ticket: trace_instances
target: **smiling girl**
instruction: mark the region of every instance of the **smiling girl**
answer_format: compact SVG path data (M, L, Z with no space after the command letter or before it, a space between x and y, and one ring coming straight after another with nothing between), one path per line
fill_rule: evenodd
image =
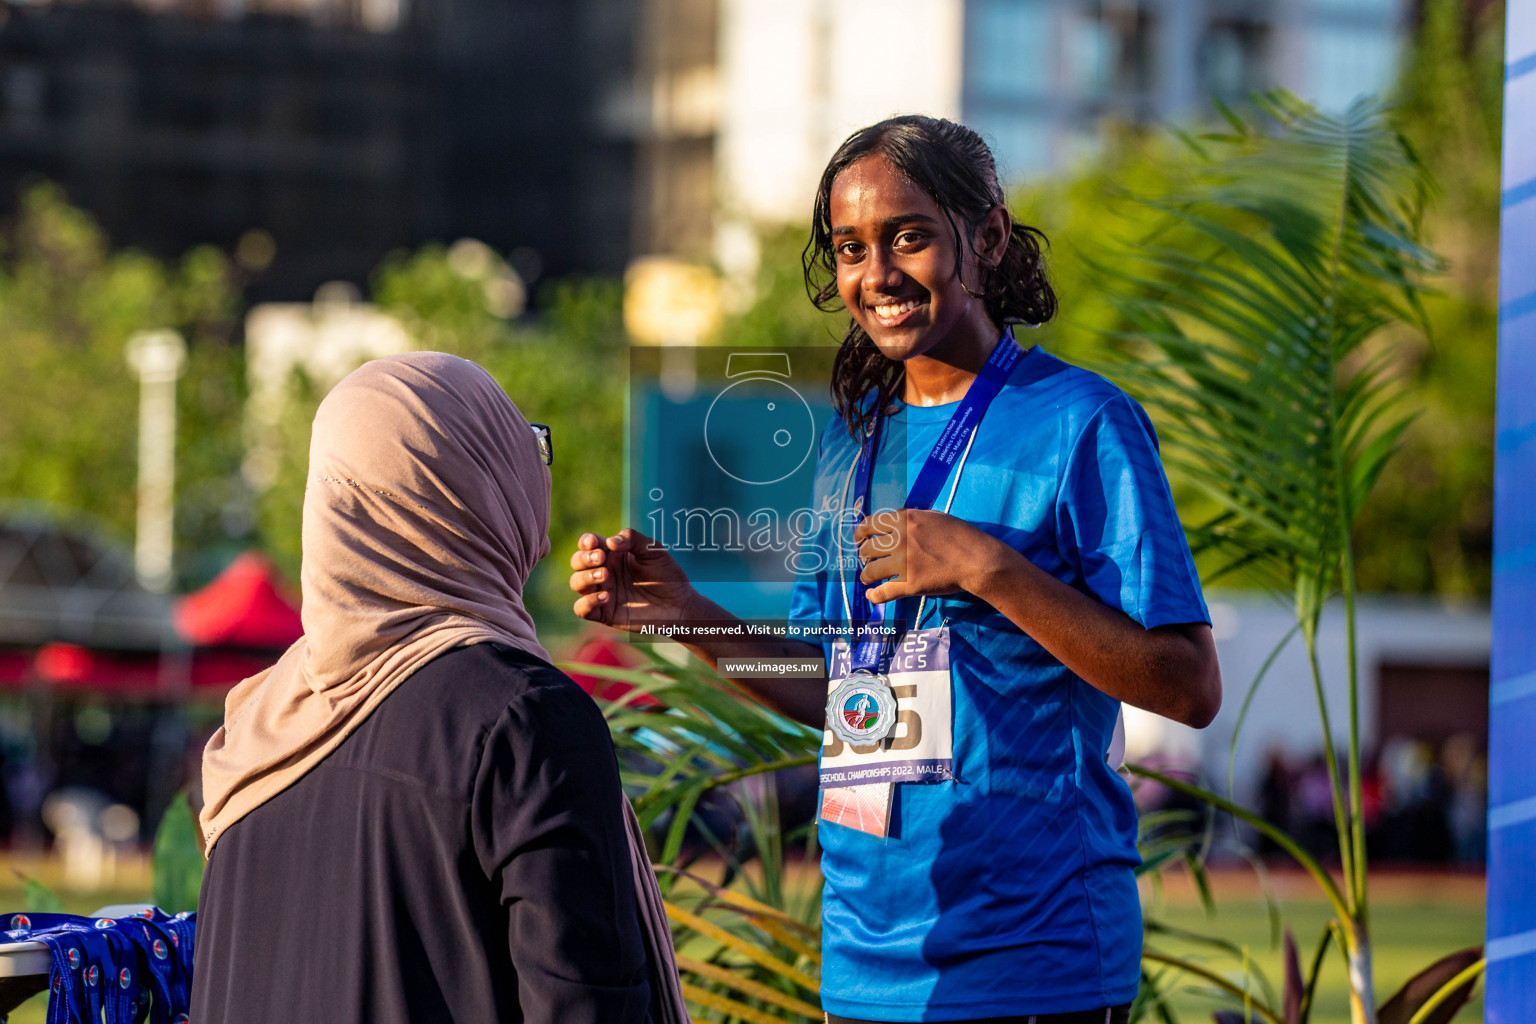
M813 508L834 510L818 543L852 556L796 584L792 621L904 624L899 645L861 636L823 649L792 641L690 644L712 666L722 657L826 656L827 679L738 680L757 697L794 718L829 730L822 756L823 1002L830 1021L1014 1021L1047 1024L1124 1022L1138 986L1142 926L1134 877L1136 814L1127 785L1106 761L1121 701L1200 728L1217 714L1222 688L1206 608L1144 411L1110 382L1018 342L1013 325L1038 325L1054 315L1056 299L1044 275L1039 232L1011 221L989 149L973 131L949 121L905 115L860 130L843 143L821 177L805 259L806 279L818 307L841 303L851 316L832 374L836 418L822 433ZM646 623L733 618L694 589L666 550L632 529L607 538L586 534L572 558L576 614L625 629Z

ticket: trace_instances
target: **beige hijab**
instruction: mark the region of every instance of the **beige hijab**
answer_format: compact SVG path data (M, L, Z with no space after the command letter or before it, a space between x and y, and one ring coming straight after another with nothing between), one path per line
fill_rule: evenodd
M273 667L236 685L227 698L224 723L204 750L201 826L208 852L228 827L300 779L356 729L403 680L438 655L459 646L496 640L548 660L520 596L530 571L548 551L550 478L531 428L501 388L477 365L452 355L418 352L369 362L341 381L323 400L314 421L302 523L302 619L305 633Z

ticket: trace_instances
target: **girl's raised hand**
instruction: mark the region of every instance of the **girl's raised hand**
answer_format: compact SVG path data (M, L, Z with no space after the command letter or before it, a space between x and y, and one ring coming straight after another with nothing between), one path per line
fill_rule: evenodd
M632 631L644 624L662 624L687 620L696 593L681 568L665 547L635 530L627 528L608 538L592 533L582 534L571 557L570 588L579 595L572 607L577 617Z
M989 549L1000 542L968 522L940 512L912 509L878 511L860 522L853 533L863 567L859 578L872 588L867 593L871 601L881 603L909 596L949 594L971 589L979 571L986 567Z

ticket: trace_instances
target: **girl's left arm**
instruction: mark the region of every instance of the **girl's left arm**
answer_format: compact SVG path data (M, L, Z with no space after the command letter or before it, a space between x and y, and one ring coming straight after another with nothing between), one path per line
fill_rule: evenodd
M1114 698L1198 729L1210 724L1221 706L1222 682L1210 625L1191 623L1144 629L1138 622L1045 572L1016 550L972 524L940 512L906 509L877 513L863 521L854 533L865 565L860 578L872 586L868 596L877 603L915 595L939 595L965 591L990 604L1084 680Z

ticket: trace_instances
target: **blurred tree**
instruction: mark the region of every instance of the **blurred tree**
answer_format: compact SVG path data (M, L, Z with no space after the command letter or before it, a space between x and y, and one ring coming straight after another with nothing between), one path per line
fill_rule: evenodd
M301 552L301 512L305 486L312 419L326 388L296 368L288 376L283 413L275 422L259 429L268 431L262 442L275 461L257 489L255 513L260 546L290 581L298 581Z
M180 331L189 343L189 362L178 387L176 540L178 572L203 577L203 554L232 544L249 532L248 505L239 475L243 360L230 343L239 310L239 292L229 264L220 251L200 246L171 266L138 251L112 251L103 232L88 215L70 206L58 188L41 184L23 193L16 218L0 229L0 364L5 366L4 399L0 403L0 503L33 507L51 516L82 517L121 543L132 543L136 503L138 385L125 363L127 338L139 330L167 327Z
M1072 175L1033 182L1010 197L1010 208L1017 219L1041 230L1050 242L1046 267L1058 300L1058 316L1034 333L1020 338L1026 344L1034 340L1059 357L1082 364L1100 364L1125 352L1117 334L1127 326L1113 304L1104 301L1105 285L1102 266L1106 253L1141 244L1151 237L1185 230L1130 197L1165 193L1191 153L1176 140L1149 133L1136 126L1109 124L1099 158Z
M835 346L841 341L849 320L846 312L823 313L812 305L807 294L800 259L809 231L799 226L783 226L766 233L760 241L760 263L750 304L729 318L720 331L721 340L733 346L794 347Z
M1426 243L1446 257L1449 271L1423 300L1430 327L1428 339L1401 336L1397 340L1403 377L1412 386L1420 414L1403 439L1404 455L1390 464L1358 523L1358 573L1362 589L1487 597L1491 586L1493 465L1504 11L1502 3L1423 0L1415 41L1398 90L1396 121L1439 185L1425 222Z
M621 287L618 281L570 279L551 283L540 296L540 313L513 320L522 307L521 286L502 258L478 242L463 240L451 247L433 246L389 257L374 275L371 298L377 306L400 321L417 348L450 352L483 364L530 420L550 425L556 457L552 472L551 554L535 572L527 593L530 610L546 633L572 634L580 624L569 612L568 559L581 531L613 531L621 527L627 342L621 325ZM261 495L260 515L263 544L287 573L298 578L300 517L311 420L328 385L295 373L278 431L281 453L274 483Z
M1402 439L1403 457L1390 462L1355 527L1360 590L1486 597L1490 589L1494 390L1497 318L1499 178L1503 60L1503 4L1425 0L1395 100L1394 122L1415 149L1439 188L1426 213L1424 241L1447 259L1448 272L1422 294L1429 333L1394 331L1380 343L1394 349L1396 375L1412 392L1418 415ZM1199 160L1200 138L1175 148L1169 137L1113 128L1099 161L1074 176L1036 184L1012 198L1017 215L1043 228L1054 243L1049 267L1061 301L1061 316L1037 336L1050 350L1115 376L1114 360L1128 354L1116 336L1124 327L1112 305L1102 300L1103 280L1094 267L1155 236L1162 244L1185 244L1164 234L1183 229L1124 196L1163 194ZM1190 522L1210 512L1203 499L1175 480L1179 505Z
M614 532L624 525L625 439L628 372L627 343L622 324L622 286L618 280L578 279L552 283L543 299L544 314L534 322L513 331L507 342L478 357L530 420L550 425L555 455L552 471L551 554L535 572L527 590L532 611L545 633L572 634L580 627L570 609L573 598L568 586L569 558L582 531Z

